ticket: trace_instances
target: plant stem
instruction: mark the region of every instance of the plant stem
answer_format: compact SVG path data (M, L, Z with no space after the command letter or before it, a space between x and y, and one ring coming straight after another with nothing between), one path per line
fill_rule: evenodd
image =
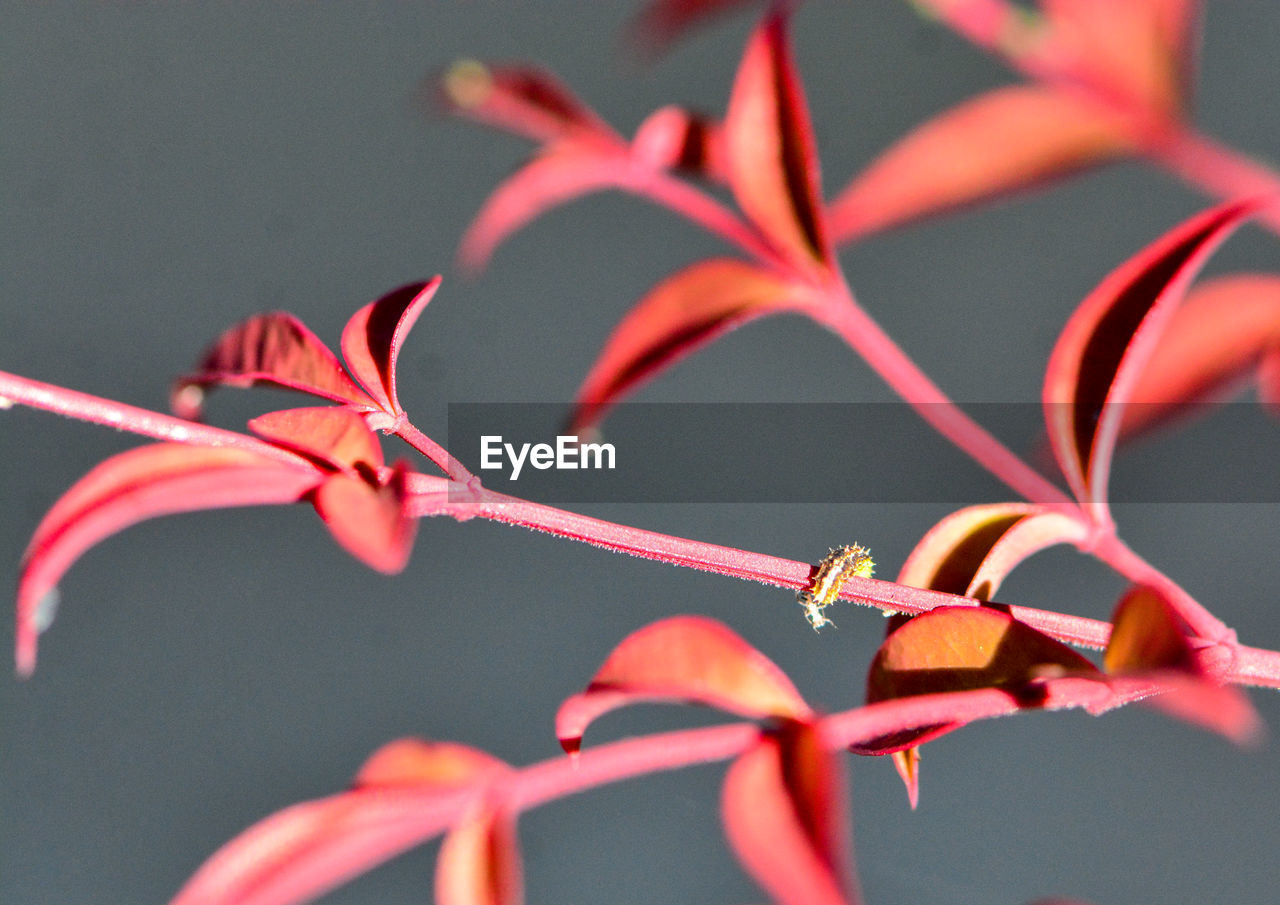
M465 485L474 477L468 469L442 446L423 433L402 416L391 432L403 440L443 470L451 480Z

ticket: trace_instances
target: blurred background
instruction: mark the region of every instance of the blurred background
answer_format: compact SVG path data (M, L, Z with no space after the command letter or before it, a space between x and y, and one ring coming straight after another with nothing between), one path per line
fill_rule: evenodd
M423 79L460 56L545 63L624 133L666 102L721 112L750 15L698 33L652 67L633 61L618 40L635 4L528 3L160 4L3 4L0 368L142 406L164 408L168 385L226 325L262 309L289 309L332 345L351 311L392 287L441 272L446 280L401 356L400 397L424 431L442 436L448 402L568 402L617 318L658 278L724 247L668 215L632 198L598 195L555 212L511 239L480 279L466 281L452 263L457 240L489 190L528 154L524 142L429 113ZM724 620L781 665L817 707L855 706L884 622L874 611L837 610L838 630L812 632L787 592L624 557L486 522L424 521L410 568L393 579L371 573L338 549L304 506L193 514L142 524L92 550L64 579L62 613L43 641L35 678L0 682L0 903L164 903L210 852L274 809L342 789L362 759L385 741L408 735L465 742L521 765L557 754L551 715L631 629L688 611ZM1017 903L1054 893L1105 903L1274 902L1280 867L1274 855L1280 776L1276 744L1252 753L1138 707L1104 717L1035 714L968 727L924 750L921 808L913 814L887 760L849 760L858 864L871 905ZM1126 163L1014 201L869 239L841 255L858 298L957 401L1034 403L1056 331L1084 294L1118 262L1208 201L1152 168ZM717 816L721 765L637 780L556 803L524 816L521 832L530 902L745 902L764 898L727 854ZM829 194L920 119L1012 77L999 65L898 3L811 3L796 19L797 54L810 95ZM1116 512L1124 537L1257 646L1280 646L1276 504L1127 505ZM590 504L581 511L656 530L811 562L837 543L866 543L889 579L920 536L955 503L903 504ZM877 402L893 397L834 337L790 316L751 324L663 376L637 396L651 402ZM1208 4L1196 119L1207 132L1266 160L1280 146L1275 51L1280 5L1239 0ZM0 416L0 586L13 587L23 547L43 512L89 467L137 439L17 407ZM1123 587L1114 575L1068 550L1035 557L1004 585L1000 600L1106 618ZM435 843L326 896L328 905L422 901L430 895ZM1215 461L1212 420L1132 451L1116 472L1158 481L1160 462ZM587 742L718 719L712 714L651 706L604 719ZM1278 239L1248 227L1216 257L1209 271L1280 269ZM210 419L227 427L299 397L227 391L213 398ZM1254 412L1245 421L1259 471L1274 470L1277 424ZM1272 730L1280 726L1280 696L1251 693ZM939 474L971 468L954 452L935 462Z

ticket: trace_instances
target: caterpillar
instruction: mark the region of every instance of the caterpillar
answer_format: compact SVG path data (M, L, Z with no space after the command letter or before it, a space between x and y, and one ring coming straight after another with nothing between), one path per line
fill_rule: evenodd
M816 631L829 624L835 625L824 614L823 610L836 601L840 590L847 578L854 576L867 578L872 575L874 564L869 550L859 545L855 544L836 547L819 563L809 586L797 592L797 601L804 609L807 620Z

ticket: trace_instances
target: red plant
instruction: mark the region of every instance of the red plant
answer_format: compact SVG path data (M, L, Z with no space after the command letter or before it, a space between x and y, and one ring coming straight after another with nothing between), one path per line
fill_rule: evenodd
M504 238L552 206L589 191L614 187L652 200L730 243L736 255L695 262L659 283L623 317L581 385L573 425L586 431L641 385L732 329L769 314L797 313L834 332L933 427L1021 498L963 508L928 528L893 582L847 576L838 596L894 615L868 672L865 704L829 715L810 705L778 666L723 624L697 615L664 618L620 641L582 691L565 700L554 723L566 756L516 768L462 744L401 739L375 752L346 792L289 807L250 828L211 857L176 895L174 905L279 905L305 901L413 846L444 833L435 887L440 903L517 903L523 897L517 819L524 810L593 786L696 763L729 760L721 809L730 848L764 891L777 903L859 903L841 752L892 757L916 806L920 747L971 722L1027 710L1083 709L1095 715L1140 700L1245 745L1258 740L1262 724L1238 686L1280 687L1280 652L1246 646L1201 601L1122 542L1111 512L1110 470L1120 442L1257 373L1268 403L1280 397L1280 277L1245 275L1193 284L1210 255L1247 218L1280 225L1275 176L1198 137L1184 119L1196 4L1174 0L1048 0L1035 12L994 0L926 0L940 19L1009 61L1034 82L993 92L921 126L829 201L822 197L816 141L789 34L793 3L768 4L743 53L722 121L662 107L626 141L550 76L530 67L460 63L444 75L444 94L453 111L535 140L538 153L492 194L461 243L462 264L479 269ZM412 422L397 393L397 362L407 335L437 290L438 279L395 289L355 313L341 334L342 361L292 314L259 314L227 330L174 389L172 417L0 372L0 399L127 430L162 441L108 458L66 492L37 528L24 558L17 594L16 662L21 675L33 672L38 635L50 625L58 581L80 554L107 536L150 517L210 507L309 502L342 547L378 571L397 572L408 562L417 518L440 515L501 521L657 560L807 592L812 565L602 521L490 490ZM1228 200L1179 224L1113 270L1066 320L1044 372L1045 429L1066 492L963 412L858 305L835 255L838 244L1123 155L1144 155ZM1030 555L1066 544L1112 568L1128 585L1109 622L992 601L1003 580ZM613 709L652 700L715 707L747 721L581 747L587 727ZM304 393L324 404L265 413L240 434L199 423L208 389L264 384ZM740 3L649 3L635 26L655 48L705 16ZM399 437L436 468L385 462L377 432ZM1074 648L1104 649L1098 665Z

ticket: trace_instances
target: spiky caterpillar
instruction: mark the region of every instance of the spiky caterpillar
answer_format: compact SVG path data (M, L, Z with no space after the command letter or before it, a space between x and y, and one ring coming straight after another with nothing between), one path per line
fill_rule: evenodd
M834 624L824 615L823 610L835 602L846 579L853 576L862 577L871 577L874 566L869 550L858 544L835 547L819 564L809 587L797 592L797 601L805 610L805 616L816 631L828 624Z

